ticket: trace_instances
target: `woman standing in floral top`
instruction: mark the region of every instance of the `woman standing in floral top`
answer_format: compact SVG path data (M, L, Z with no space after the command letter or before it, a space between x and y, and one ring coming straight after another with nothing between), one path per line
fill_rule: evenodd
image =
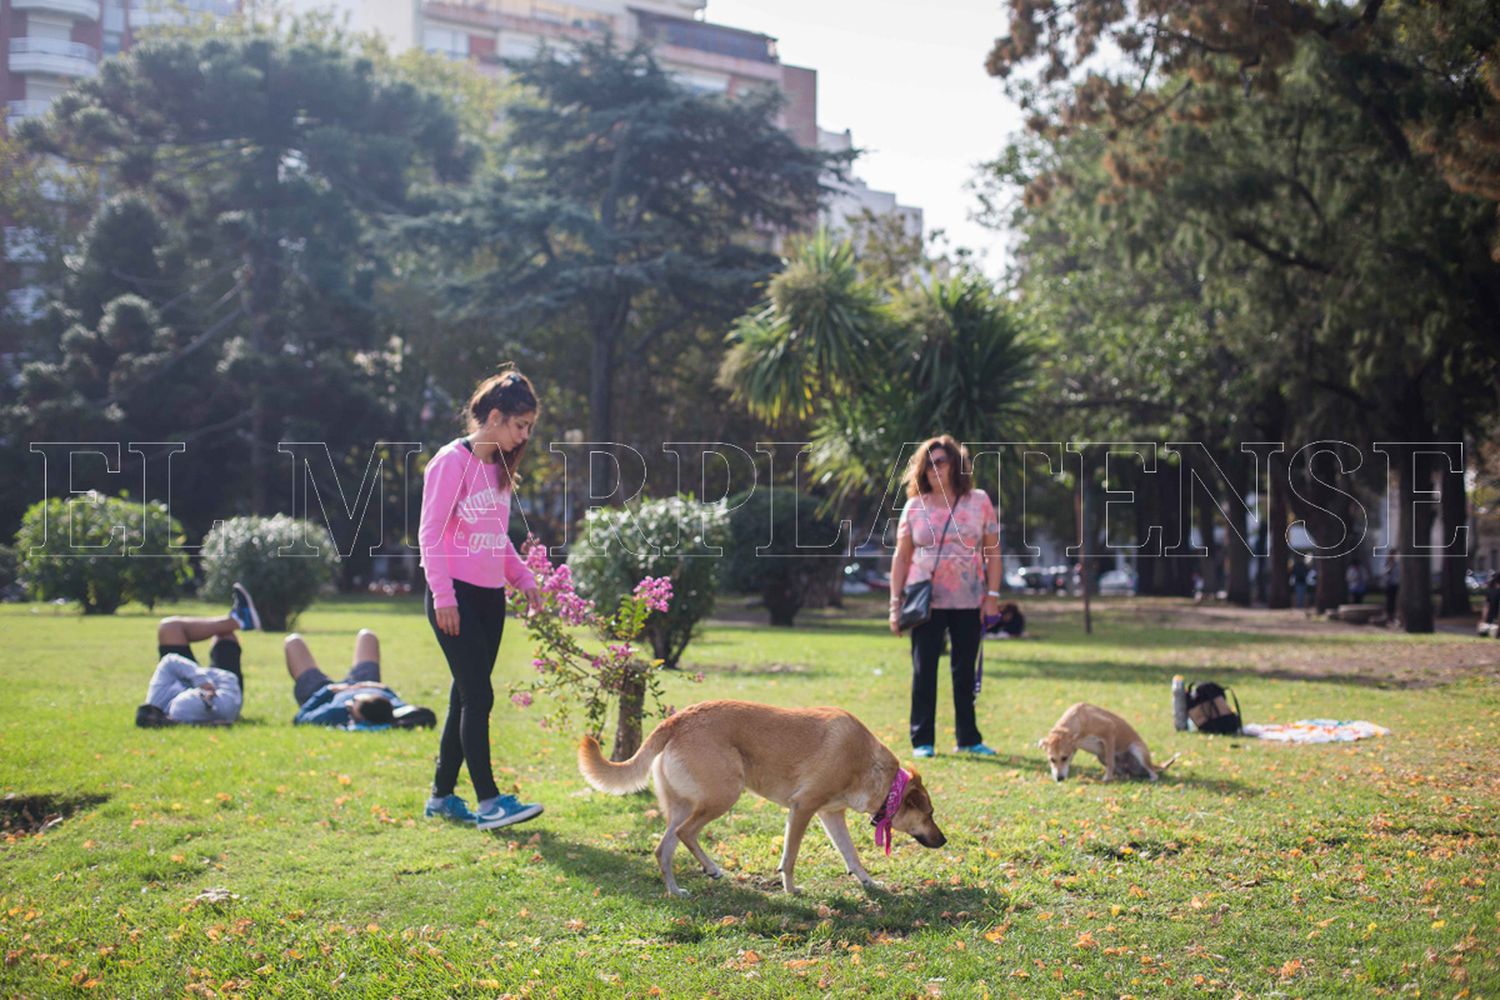
M971 464L966 450L948 434L928 440L915 452L904 479L908 497L899 522L897 546L891 575L890 628L897 635L903 590L908 584L931 579L931 619L911 631L913 674L910 728L915 757L934 756L938 663L946 634L949 640L958 751L990 756L995 752L984 744L975 721L975 669L982 641L982 617L998 615L1000 568L998 519L987 493L973 488Z

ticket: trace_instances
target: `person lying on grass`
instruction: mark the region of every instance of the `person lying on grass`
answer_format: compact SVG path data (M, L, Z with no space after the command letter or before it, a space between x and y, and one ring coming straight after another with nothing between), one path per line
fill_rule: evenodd
M381 683L379 640L373 631L364 628L356 636L352 666L343 681L335 684L318 666L306 642L297 634L288 635L284 642L286 665L293 682L293 696L299 707L293 723L352 729L381 729L391 726L405 728L435 725L435 715L430 710L405 704L395 691Z
M261 626L249 593L239 583L233 584L233 602L229 614L219 618L166 617L160 620L157 627L159 661L148 686L146 702L137 708L136 725L146 728L180 724L228 724L238 720L243 700L243 681L241 669L241 649L234 633L240 630L254 630ZM211 638L208 667L199 666L190 644Z

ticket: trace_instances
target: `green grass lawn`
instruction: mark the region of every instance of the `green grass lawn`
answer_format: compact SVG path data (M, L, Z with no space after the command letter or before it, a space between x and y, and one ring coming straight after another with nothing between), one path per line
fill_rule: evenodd
M501 782L548 806L540 820L489 835L420 819L437 740L433 732L360 734L297 728L277 635L246 636L246 719L233 729L140 731L131 724L154 661L154 618L138 608L95 619L43 606L0 606L0 794L62 796L80 807L55 829L0 844L0 996L251 996L734 996L830 993L882 996L1494 996L1500 993L1500 849L1496 842L1500 689L1491 678L1446 675L1441 685L1382 686L1379 673L1325 669L1369 659L1438 664L1473 653L1475 638L1409 637L1332 627L1303 634L1235 632L1178 604L1171 616L1107 605L1089 638L1069 611L1028 608L1040 640L988 644L979 719L996 761L942 755L922 766L948 846L932 852L903 837L889 859L876 853L867 822L850 818L865 864L885 889L865 894L814 826L797 867L801 896L782 894L776 872L784 811L749 795L703 837L729 877L710 883L680 850L677 876L692 898L666 899L651 851L663 827L650 794L613 799L587 790L573 763L574 734L547 733L503 696L504 683L530 669L525 633L513 627L502 650L492 743ZM687 652L688 674L667 680L668 700L679 705L717 697L848 707L904 759L909 657L869 604L776 631L743 619L716 622ZM355 630L372 626L383 639L386 678L408 699L444 709L448 676L417 602L348 599L323 602L298 624L327 670L346 665ZM1392 728L1388 738L1341 746L1292 747L1172 732L1168 681L1175 671L1234 684L1252 722L1327 716L1368 719ZM1054 785L1034 744L1067 705L1085 699L1131 717L1159 759L1184 752L1161 785L1103 784L1094 758L1081 756L1070 782ZM940 714L940 751L952 746L951 706ZM211 887L233 896L195 903Z

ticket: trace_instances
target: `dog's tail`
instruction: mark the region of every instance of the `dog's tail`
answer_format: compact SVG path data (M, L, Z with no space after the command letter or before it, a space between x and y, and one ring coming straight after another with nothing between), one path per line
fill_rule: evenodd
M578 749L578 767L585 780L595 789L610 794L621 795L641 790L647 786L652 763L665 747L670 738L672 720L668 719L656 728L632 757L626 761L617 763L604 759L598 741L590 736L583 737Z
M1164 772L1182 755L1180 753L1175 753L1164 763L1157 766L1157 772L1160 773Z

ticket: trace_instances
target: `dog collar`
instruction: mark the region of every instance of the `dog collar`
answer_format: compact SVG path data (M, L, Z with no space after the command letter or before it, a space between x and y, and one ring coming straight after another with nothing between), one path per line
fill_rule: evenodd
M876 846L884 848L885 853L888 857L891 852L893 833L891 822L899 809L900 803L911 777L910 773L904 769L899 768L884 803L872 818Z

